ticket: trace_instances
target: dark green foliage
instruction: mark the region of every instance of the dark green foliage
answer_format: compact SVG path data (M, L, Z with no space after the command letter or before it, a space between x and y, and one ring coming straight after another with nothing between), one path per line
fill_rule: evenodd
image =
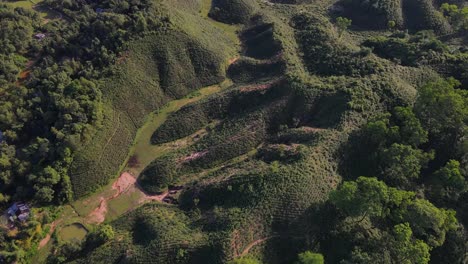
M285 69L285 64L279 56L270 60L264 60L262 61L249 58L241 58L234 63L229 68L227 72L228 76L235 82L239 82L246 83L254 81L258 82L263 79L278 77L283 73Z
M461 194L467 190L468 186L465 177L462 173L459 162L455 160L449 160L446 165L441 168L435 172L432 177L432 184L433 184L431 192L435 199L439 201L443 201L447 203L453 202L457 201Z
M424 128L428 130L430 142L432 142L431 146L436 150L436 159L443 164L447 161L452 158L456 159L461 157L462 153L463 136L466 131L468 112L468 99L466 91L454 89L457 83L452 80L446 81L442 80L437 82L428 84L420 89L418 97L415 106L415 112L422 124Z
M455 263L460 264L466 262L466 253L468 249L467 237L466 230L461 227L456 230L450 230L446 235L446 242L440 247L434 249L431 253L431 258L430 263L450 264Z
M85 250L90 250L99 246L113 239L114 239L115 234L112 226L105 224L100 226L95 230L87 235L85 245Z
M161 193L166 190L169 185L172 184L176 175L176 164L173 158L174 157L166 156L152 162L141 174L138 180L140 184L144 187L144 189L150 193L154 194Z
M348 108L347 105L350 99L348 94L340 92L330 95L325 95L317 99L314 105L313 105L309 114L309 120L304 120L304 123L309 124L313 127L324 128L332 128L336 127L341 123L341 119Z
M235 157L245 154L259 145L264 139L266 135L266 126L265 122L260 115L250 115L252 116L247 116L242 119L233 119L218 126L207 136L201 140L194 146L197 151L204 153L201 157L193 160L190 160L188 164L191 167L208 168L219 164Z
M443 34L450 32L451 28L444 16L437 10L438 6L432 0L405 0L401 1L395 0L342 0L341 4L344 10L339 13L352 19L354 24L364 28L373 29L388 29L391 21L394 26L389 29L404 27L414 31L423 30L432 30L438 33Z
M431 0L403 0L402 3L403 15L405 18L405 26L413 30L424 30L429 29L434 31L440 34L444 34L450 32L450 26L447 21L442 14L436 8Z
M429 246L421 240L413 238L413 232L410 227L408 223L395 225L393 230L394 240L390 242L393 249L392 259L399 263L420 263L418 264L428 263L430 258L430 246Z
M440 40L436 38L434 34L428 31L422 31L412 36L396 34L389 37L382 36L370 38L363 43L364 46L372 48L375 53L379 56L393 61L401 65L417 67L417 66L428 65L441 74L447 77L453 77L462 82L465 87L467 84L468 76L466 68L468 61L468 54L462 50L450 50L449 47Z
M411 108L407 107L396 107L393 112L393 117L395 121L399 128L399 134L400 134L399 138L401 142L416 147L427 142L428 140L428 131L424 130L419 120L414 113Z
M306 128L292 128L294 129L289 129L285 131L280 131L277 138L274 142L293 143L311 143L318 140L320 137L320 131L318 130L313 130L311 131Z
M229 101L229 97L225 96L219 96L216 98L211 98L195 104L191 104L170 115L167 121L162 124L153 134L151 138L152 144L159 144L176 140L190 135L206 126L211 120L225 117L226 111Z
M303 15L298 15L293 18L293 23L297 31L297 40L301 47L304 53L304 61L307 67L310 72L322 75L343 75L362 76L374 73L379 70L379 65L374 61L367 57L367 55L359 52L353 52L331 35L330 30L325 23L318 20L312 20Z
M350 240L340 245L336 250L326 247L337 254L336 258L346 259L352 262L373 263L389 263L390 260L405 259L412 263L429 263L431 250L442 247L453 252L459 258L459 253L465 246L458 247L446 239L447 234L453 234L460 226L457 222L453 208L462 213L457 202L466 190L466 184L458 160L448 160L450 156L460 158L464 151L456 148L462 143L453 143L450 155L439 148L435 142L442 142L446 136L453 136L463 130L466 122L460 115L463 111L464 91L453 89L457 82L452 80L430 83L421 88L414 109L407 107L397 107L389 114L379 117L365 125L353 150L350 155L361 158L351 159L351 176L366 175L378 175L384 182L359 177L356 181L343 183L342 187L331 194L330 201L352 219L344 221L338 228L338 233L331 241L338 239ZM385 187L387 183L398 188L418 190L427 193L430 200L416 198L415 193L402 191L392 187ZM361 228L373 229L373 235L367 239L360 239ZM424 120L428 117L444 119L447 115L453 117L451 121ZM383 227L382 223L390 224L394 225L392 232L389 226ZM359 189L367 186L374 186L366 191ZM446 132L434 136L442 129ZM440 205L453 209L440 209ZM459 239L467 235L458 233ZM366 199L364 193L373 195ZM445 149L450 143L443 143ZM386 218L383 223L379 218ZM435 254L442 254L437 249ZM353 165L358 163L366 166ZM436 151L429 151L432 147ZM456 108L447 107L456 105ZM363 184L367 182L374 184Z
M51 255L48 256L46 263L49 264L57 264L66 262L69 259L73 259L77 257L80 253L82 249L82 247L81 243L77 240L73 240L60 245L60 246L55 254Z
M361 142L351 150L350 161L351 172L354 176L365 175L377 175L389 185L404 188L410 188L420 177L421 172L428 164L428 162L434 159L434 154L431 150L426 152L417 148L428 142L428 134L411 108L405 107L396 107L393 111L393 115L382 116L364 126L363 130L359 133L357 142ZM359 164L367 164L364 166Z
M411 37L397 38L399 37L377 37L369 39L363 43L366 47L371 47L376 54L382 57L396 61L402 65L413 66L439 60L437 56L441 57L441 54L448 50L447 46L437 39L429 32L421 32L416 35Z
M363 0L344 0L340 2L344 9L343 15L352 19L354 24L363 27L367 28L386 29L389 22L393 21L396 27L402 27L404 23L403 16L401 8L400 1L396 0L373 0L369 1Z
M176 112L170 115L167 121L162 124L153 134L151 140L153 144L160 144L176 140L190 135L203 128L215 119L223 119L227 117L234 118L238 118L240 114L248 113L252 111L258 110L259 106L269 102L283 95L284 83L280 80L262 84L255 84L247 86L237 86L223 93L209 97L202 101L197 103L188 105Z
M384 217L387 213L385 206L389 202L390 196L389 191L385 183L374 178L359 177L356 182L352 181L343 183L339 190L331 193L330 200L338 209L345 211L347 215L354 216Z
M446 210L437 208L427 200L417 199L407 205L407 210L403 211L401 216L403 221L411 223L410 225L416 236L424 240L430 247L436 247L441 246L444 242L446 233L450 230L456 229L457 223L455 216L455 212L452 210Z
M347 248L353 250L349 256L351 262L357 261L366 263L380 259L379 263L389 263L388 259L384 261L385 256L393 260L407 260L411 263L428 263L430 255L429 253L432 248L441 246L445 241L447 232L456 229L458 224L453 210L447 210L438 208L426 200L415 198L415 193L402 191L387 186L382 182L372 178L359 177L356 182L345 182L337 191L331 192L330 201L347 216L358 220L344 220L338 228L338 234L345 237L356 232L360 233L365 231L359 231L365 226L373 229L373 235L367 239L357 236L353 238L349 237ZM378 219L387 219L382 222Z
M383 149L380 155L381 162L380 172L381 178L385 179L386 182L393 186L403 186L401 187L409 186L412 181L416 180L420 177L421 169L425 168L430 160L434 158L434 153L425 153L421 150L412 148L411 146L394 143L388 148Z
M172 98L181 98L197 88L203 87L221 82L224 78L224 71L221 66L224 62L221 55L207 49L201 44L182 32L175 31L168 34L158 37L157 43L152 43L151 47L155 49L152 51L157 67L160 86L166 94Z
M190 260L198 261L195 263L219 263L213 255L216 252L213 244L217 243L214 239L209 242L206 238L197 228L190 224L190 218L180 211L169 207L153 204L147 204L126 215L122 218L112 223L112 227L117 236L86 255L82 255L72 263L99 263L104 261L132 263L175 263L179 264L191 263Z
M31 44L32 40L31 36L32 36L35 29L40 22L38 14L22 8L15 9L7 8L9 7L2 3L0 5L0 28L2 29L0 32L0 54L8 55L27 51Z
M227 181L216 184L213 184L209 186L205 186L195 194L187 193L186 196L197 195L194 198L198 199L198 207L206 209L218 206L225 206L229 208L240 207L251 207L257 204L267 190L266 186L268 178L264 175L252 174L246 174L244 175L237 175Z
M5 55L0 53L0 85L4 85L7 86L8 84L13 82L17 80L21 68L25 66L25 62L27 59L20 55L15 54Z
M464 31L468 30L468 7L464 7L460 8L457 5L453 4L445 3L441 5L441 10L444 14L444 15L448 17L451 23L455 29L463 32Z
M202 128L208 124L210 120L205 114L203 105L196 105L185 107L178 111L170 117L168 121L166 122L154 132L151 138L152 144L159 144L168 142L188 136L193 133ZM177 115L177 118L173 118L173 115Z
M281 50L281 42L277 39L275 37L273 33L274 29L274 25L267 23L258 23L243 31L240 37L243 42L246 56L258 59L270 59L274 56L280 54Z

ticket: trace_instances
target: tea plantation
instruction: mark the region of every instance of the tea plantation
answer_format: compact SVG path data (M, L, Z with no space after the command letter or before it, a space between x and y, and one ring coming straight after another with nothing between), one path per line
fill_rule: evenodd
M40 208L54 208L74 200L74 206L102 193L99 206L89 214L103 213L102 221L92 222L78 210L73 210L90 231L83 240L63 241L52 231L41 232L53 237L48 249L41 250L36 236L25 225L19 234L5 233L0 242L0 261L31 263L37 260L47 263L347 263L461 264L468 262L468 152L466 135L468 118L468 4L461 0L173 0L107 1L103 2L46 0L42 3L64 17L33 29L65 36L23 47L0 33L0 43L6 43L17 50L9 57L43 54L33 66L30 80L14 80L19 87L25 86L24 95L6 93L23 109L35 105L39 114L26 115L4 102L0 105L9 111L0 111L0 131L5 130L6 142L0 137L0 165L7 173L0 172L0 180L6 183L0 202L22 198ZM128 208L108 219L105 194L112 182L117 197L128 192ZM26 123L42 132L25 136L31 144L23 147L9 122ZM13 185L10 174L22 180L23 185ZM14 68L0 67L0 78ZM49 223L41 212L39 216L45 226ZM64 221L63 217L57 217L51 226ZM29 25L20 18L15 23ZM142 195L131 196L137 189ZM67 28L75 33L66 36Z

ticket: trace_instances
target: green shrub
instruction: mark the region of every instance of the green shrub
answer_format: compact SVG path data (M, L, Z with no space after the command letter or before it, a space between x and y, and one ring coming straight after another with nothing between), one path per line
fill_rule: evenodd
M209 16L218 21L231 24L247 24L252 16L259 8L256 1L250 0L234 0L230 1L218 0L214 0L210 9Z
M280 53L282 49L281 42L275 38L274 33L274 25L270 23L257 23L257 24L245 30L241 33L240 37L244 45L245 53L246 56L258 59L269 59L276 55Z
M432 34L428 32L421 32L409 38L388 37L375 37L367 40L362 44L373 49L376 54L384 58L391 59L404 65L409 66L417 66L424 63L430 63L431 59L437 61L437 53L442 54L448 50L447 46L440 41Z
M404 0L402 2L403 14L406 19L405 23L406 27L412 30L432 30L439 34L445 34L451 31L450 26L448 22L444 17L434 6L432 0Z
M396 0L343 0L341 2L344 8L344 15L352 19L352 23L361 27L379 29L386 29L390 21L394 22L396 27L402 27L404 24L400 1Z
M75 197L80 197L108 183L109 179L114 177L127 155L123 149L128 149L138 129L143 123L146 116L153 111L160 109L171 99L181 98L199 88L217 83L224 79L224 54L219 53L211 47L207 47L196 38L188 35L184 32L170 31L163 35L151 34L140 40L128 44L132 52L126 62L116 67L114 75L104 80L101 88L105 98L105 116L103 120L103 129L98 131L87 145L79 146L71 170L71 179ZM137 105L128 102L138 101ZM175 132L168 135L173 136Z
M170 184L172 184L176 176L176 164L174 158L171 156L165 156L155 160L143 171L138 179L139 184L149 193L156 194L162 193L167 189Z
M306 17L306 15L296 15L293 19L293 23L297 29L296 34L297 41L304 53L303 60L310 72L326 76L335 75L341 75L362 76L374 73L379 70L379 65L364 54L358 52L354 52L339 42L334 38L325 24Z
M235 82L241 82L246 83L255 81L257 82L263 79L272 78L280 76L284 72L285 68L285 63L279 58L263 61L259 61L249 58L245 58L243 57L230 66L227 72L228 76Z
M322 254L318 253L314 253L310 251L306 251L306 252L301 253L298 255L299 261L298 260L297 264L324 264L324 258Z

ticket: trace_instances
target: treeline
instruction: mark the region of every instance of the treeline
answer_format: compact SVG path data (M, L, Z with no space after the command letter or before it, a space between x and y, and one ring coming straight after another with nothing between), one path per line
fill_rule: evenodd
M325 76L336 75L363 76L379 72L381 68L380 64L368 56L371 52L365 48L359 51L353 51L348 46L343 43L333 34L333 30L326 21L303 14L299 14L293 17L292 22L293 26L296 30L296 38L304 53L303 58L308 70L312 73Z
M102 96L99 86L99 79L112 74L112 66L125 50L127 42L151 32L164 30L169 24L168 19L161 15L161 7L158 2L148 1L104 1L100 2L48 0L42 3L42 7L53 11L59 18L48 21L42 20L35 11L0 5L0 209L3 210L14 201L27 201L32 204L64 203L73 199L73 195L68 171L76 148L86 142L100 126L102 118ZM24 253L15 241L32 240L26 237L19 237L2 233L0 237L0 248L10 262L24 257ZM25 250L32 249L30 244Z
M328 219L325 224L321 247L329 262L360 263L440 263L463 263L465 257L467 233L464 227L468 222L467 211L468 191L468 182L466 178L467 152L466 145L466 132L468 120L468 92L456 88L461 84L452 78L428 84L420 88L414 107L396 107L389 112L372 120L351 138L350 143L343 151L346 161L342 166L347 179L338 189L330 194L329 207L321 212Z
M463 1L455 0L436 1L426 0L405 0L401 1L395 0L340 0L332 10L333 15L341 15L353 20L353 24L360 27L376 29L407 29L415 31L424 30L432 30L437 33L442 34L449 34L455 32L465 33L468 28L468 7L465 7Z
M37 13L20 8L13 9L6 6L1 7L0 55L2 59L0 63L0 84L2 88L0 126L2 141L0 148L1 184L2 202L31 198L42 203L69 201L72 197L70 182L67 171L73 157L73 150L87 140L99 125L102 117L101 94L99 87L99 79L112 73L112 66L126 47L127 42L149 32L163 30L169 22L161 14L159 5L150 1L128 1L91 3L84 1L52 1L43 2L45 6L61 14L62 19L56 20L43 24ZM32 36L40 33L45 35L35 40ZM30 68L26 69L28 60Z
M363 44L366 47L371 48L376 55L391 60L396 63L406 66L418 67L421 66L429 66L443 75L451 76L462 82L464 88L468 87L468 54L463 46L456 48L450 47L439 39L432 31L422 31L412 35L401 32L397 32L387 37L383 36L373 37L366 40Z

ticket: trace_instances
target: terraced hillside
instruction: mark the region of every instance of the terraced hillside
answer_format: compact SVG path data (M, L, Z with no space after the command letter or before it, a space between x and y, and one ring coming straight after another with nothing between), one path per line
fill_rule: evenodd
M138 128L142 125L147 115L152 112L160 109L172 99L179 99L200 88L221 82L225 77L225 66L229 58L235 55L236 48L235 43L225 36L220 29L182 7L171 11L171 18L178 22L176 27L163 34L153 34L130 44L129 50L119 61L115 68L115 74L102 81L105 106L102 130L97 133L90 142L78 150L71 171L71 176L75 197L81 197L108 183L110 179L116 176L127 157L127 153ZM218 40L214 44L213 39Z
M138 203L121 215L100 222L113 232L97 242L92 232L76 250L63 258L64 245L50 257L72 263L245 263L296 263L299 253L309 251L322 253L327 263L461 263L466 260L466 187L466 104L466 36L457 33L434 1L358 1L285 1L234 0L230 1L178 1L163 1L171 26L164 32L148 35L131 43L126 53L113 68L113 74L101 81L105 113L102 127L87 144L78 149L73 161L71 180L76 198L91 193L121 173L133 173L135 186L146 195L159 198L147 203ZM164 107L169 101L185 97L197 99L165 112ZM208 93L196 93L200 88L222 83L219 88ZM339 26L344 17L352 19L351 27ZM443 119L450 125L436 126ZM445 253L452 256L443 261ZM396 24L389 28L390 20Z

